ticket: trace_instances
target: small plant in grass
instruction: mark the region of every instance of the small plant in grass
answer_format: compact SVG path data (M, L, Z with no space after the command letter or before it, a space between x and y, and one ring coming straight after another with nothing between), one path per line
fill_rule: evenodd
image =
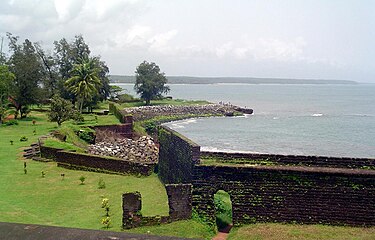
M41 177L44 178L46 173L43 171L41 171Z
M33 130L33 135L36 135L36 129Z
M28 163L24 162L24 174L27 174L27 164Z
M65 174L63 173L61 173L62 180L64 180Z
M78 179L82 182L81 183L80 185L84 185L85 179L87 179L83 176L82 176Z
M35 127L36 121L37 120L32 120L32 125L34 125Z
M108 198L103 198L102 203L102 208L104 208L106 212L106 215L105 216L109 217L109 213L110 209L109 200Z
M10 144L13 145L14 141L12 140L10 140Z
M110 217L106 216L108 217L103 218L101 222L107 230L108 229L110 228L111 221Z
M105 189L106 187L106 185L103 179L104 178L100 178L98 184L98 189Z
M21 142L28 141L28 138L26 136L22 136L20 139Z

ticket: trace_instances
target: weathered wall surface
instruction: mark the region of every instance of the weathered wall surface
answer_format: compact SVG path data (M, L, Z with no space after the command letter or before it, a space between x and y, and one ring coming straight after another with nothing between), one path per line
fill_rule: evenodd
M60 149L50 148L52 147L41 146L41 155L42 157L54 159L57 162L62 166L74 169L75 168L79 169L79 167L87 168L91 168L93 170L102 170L116 173L127 174L138 174L146 176L150 175L154 172L155 163L143 163L128 161L120 159L111 158L72 152L64 151Z
M229 162L233 161L237 163L252 163L270 165L310 166L323 167L346 168L350 168L371 169L375 170L375 159L365 158L353 158L337 157L315 156L291 155L264 154L242 153L209 152L201 152L202 158L214 158L223 163Z
M115 115L118 120L122 123L133 123L133 116L132 116L128 114L124 114L121 112L118 104L114 103L110 102L112 103L109 103L109 111Z
M159 174L162 180L168 183L191 182L193 186L192 202L193 208L213 222L215 221L214 194L219 190L224 190L230 194L233 208L233 220L234 224L261 222L283 222L341 224L375 226L375 159L338 158L332 157L259 154L225 153L210 153L202 152L201 159L197 159L200 153L195 152L200 147L174 131L164 127L159 129L160 155L160 169ZM210 166L210 162L219 164Z
M179 220L190 219L192 212L192 198L191 191L192 187L191 184L174 184L168 185L167 183L166 189L168 197L169 209L169 216L142 216L141 212L142 204L142 198L140 193L136 192L124 193L122 196L123 218L123 228L128 229L143 226L157 225L165 223L168 223Z
M126 124L116 125L98 126L94 126L93 128L96 132L96 142L100 142L101 141L106 140L107 134L108 132L113 133L114 136L121 138L130 138L130 140L133 136L133 125L132 123L128 123Z
M231 197L233 212L233 224L261 222L283 222L340 224L359 225L375 225L375 171L327 168L272 166L239 167L233 166L196 166L194 171L193 190L193 207L213 221L215 216L213 199L216 192L221 189L229 193Z
M200 153L200 146L178 133L164 126L158 128L158 140L160 145L159 154L159 165L158 163L159 176L164 183L191 183L193 174L193 169L194 165L199 163Z

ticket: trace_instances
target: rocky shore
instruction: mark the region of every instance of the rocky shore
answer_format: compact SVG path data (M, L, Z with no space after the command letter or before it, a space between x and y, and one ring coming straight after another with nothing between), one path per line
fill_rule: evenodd
M157 163L158 161L158 153L159 151L152 138L146 136L142 136L137 140L128 139L124 138L122 139L118 139L113 142L108 142L104 141L88 146L88 153L96 155L117 157L125 160L138 162Z
M133 115L133 119L136 121L140 121L149 119L157 116L186 115L191 115L189 114L198 115L207 115L205 114L220 115L233 116L235 112L238 112L238 107L228 104L206 104L204 105L192 105L178 106L166 105L150 106L146 106L127 108L122 110L123 114L127 115L129 114Z

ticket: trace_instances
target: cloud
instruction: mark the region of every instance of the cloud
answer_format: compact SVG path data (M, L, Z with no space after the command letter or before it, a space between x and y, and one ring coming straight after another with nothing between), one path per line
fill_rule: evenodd
M178 31L174 29L163 33L158 34L152 37L148 40L149 45L150 43L149 49L152 51L160 52L164 52L172 50L168 43L169 43L171 39L172 39L177 35Z

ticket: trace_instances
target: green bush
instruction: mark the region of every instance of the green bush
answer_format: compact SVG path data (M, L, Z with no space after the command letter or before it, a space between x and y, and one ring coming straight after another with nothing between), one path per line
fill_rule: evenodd
M21 142L28 141L28 138L26 136L22 136L20 139Z
M79 138L91 144L95 142L95 135L94 133L90 131L80 130L78 133Z
M19 124L17 120L12 119L4 123L6 126L17 125Z
M230 195L224 191L220 190L214 195L214 200L216 215L216 223L219 230L224 228L230 224L232 223L232 205L230 199Z
M120 94L122 95L118 95L118 102L122 103L131 102L137 102L141 100L138 99L133 97L132 95L128 94Z

